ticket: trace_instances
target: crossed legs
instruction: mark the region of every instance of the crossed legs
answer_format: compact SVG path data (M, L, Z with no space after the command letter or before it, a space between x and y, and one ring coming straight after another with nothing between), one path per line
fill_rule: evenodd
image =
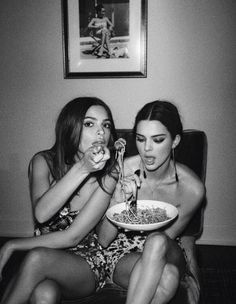
M101 45L99 51L98 56L102 56L105 48L105 46L106 44L108 51L109 56L111 52L110 51L110 31L107 29L103 29L101 33Z
M21 266L19 271L16 276L12 281L3 297L2 304L21 304L29 302L33 304L37 304L41 303L48 304L58 304L62 296L69 299L84 297L92 293L95 289L95 280L94 275L86 261L79 256L60 250L45 248L35 248L28 253Z
M128 288L128 292L126 304L163 304L168 303L175 294L179 284L179 280L185 268L185 263L182 251L176 243L176 242L170 239L166 235L159 233L152 233L147 239L145 243L144 249L142 254L134 254L132 253L125 256L118 262L114 275L114 282L123 287Z

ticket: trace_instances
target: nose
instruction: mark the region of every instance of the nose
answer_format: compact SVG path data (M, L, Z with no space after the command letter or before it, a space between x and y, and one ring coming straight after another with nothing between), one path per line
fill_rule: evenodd
M145 151L148 152L146 151L151 151L152 149L152 145L151 141L147 140L145 143L144 148Z
M103 135L105 133L103 128L101 125L99 128L98 126L97 134L99 135Z

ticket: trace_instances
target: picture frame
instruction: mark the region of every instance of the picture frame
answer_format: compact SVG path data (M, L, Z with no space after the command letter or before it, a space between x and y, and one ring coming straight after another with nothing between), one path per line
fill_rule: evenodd
M64 79L81 78L112 78L147 77L147 0L105 0L101 1L91 0L62 0L62 25L63 41Z

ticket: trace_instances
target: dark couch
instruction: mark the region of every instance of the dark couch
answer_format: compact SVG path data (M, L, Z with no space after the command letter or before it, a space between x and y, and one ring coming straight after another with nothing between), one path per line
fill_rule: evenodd
M180 144L176 150L176 160L190 167L199 177L205 183L207 157L207 139L206 135L203 131L195 130L185 130ZM79 300L65 301L61 304L107 304L105 303L120 304L125 303L126 295L126 291L114 285L107 284L102 290L88 297ZM203 213L206 201L205 199L201 208L196 213L194 217L183 233L184 236L187 236L187 240L189 249L190 259L197 261L195 246L196 239L201 235L203 227ZM118 137L121 137L125 139L127 143L126 150L126 155L129 156L137 154L134 138L130 129L117 129ZM3 275L9 279L16 271L17 268L25 253L15 253L6 266ZM181 286L178 290L176 296L171 300L170 304L188 304L186 290ZM3 290L6 286L8 280L4 280L0 285L0 289Z
M207 139L206 135L203 131L195 130L184 130L184 133L180 143L176 150L175 156L177 161L186 165L192 169L199 177L205 183L207 156ZM74 301L65 301L63 304L103 304L121 304L125 303L126 297L126 291L118 286L108 284L101 290L95 294L80 300ZM197 212L185 230L183 234L189 237L188 240L189 245L190 258L194 258L197 262L195 247L195 240L200 237L203 227L203 213L206 202L205 199L201 207ZM118 137L123 137L126 141L126 156L131 156L137 154L137 151L134 138L131 129L117 129ZM171 300L170 304L189 304L187 297L186 290L181 286L178 290L176 296Z

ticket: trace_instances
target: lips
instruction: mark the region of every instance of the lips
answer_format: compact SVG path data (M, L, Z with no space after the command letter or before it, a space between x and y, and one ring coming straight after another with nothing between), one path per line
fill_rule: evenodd
M91 144L93 145L105 145L106 144L105 140L98 140L100 141L96 141Z
M144 156L144 161L146 165L150 165L149 166L154 164L155 162L155 157L151 157L150 155L150 157L146 156L145 158Z

